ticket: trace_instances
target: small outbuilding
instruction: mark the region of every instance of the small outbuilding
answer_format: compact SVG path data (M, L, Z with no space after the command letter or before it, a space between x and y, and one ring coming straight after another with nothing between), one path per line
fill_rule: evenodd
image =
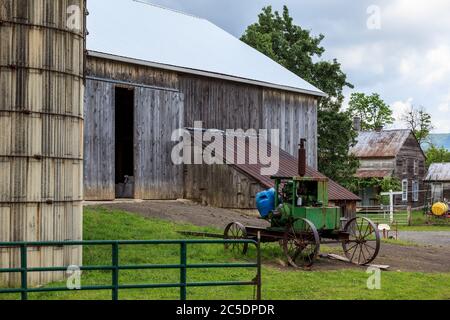
M450 163L434 163L429 167L427 177L426 175L425 181L428 186L428 190L430 190L431 199L431 203L435 203L441 201L450 201Z

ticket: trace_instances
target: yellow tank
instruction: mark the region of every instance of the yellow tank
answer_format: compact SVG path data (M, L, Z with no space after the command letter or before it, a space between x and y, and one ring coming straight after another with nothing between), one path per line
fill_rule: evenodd
M437 202L439 203L435 203L432 207L432 211L433 215L438 216L442 216L446 214L449 210L449 209L448 205L442 202Z

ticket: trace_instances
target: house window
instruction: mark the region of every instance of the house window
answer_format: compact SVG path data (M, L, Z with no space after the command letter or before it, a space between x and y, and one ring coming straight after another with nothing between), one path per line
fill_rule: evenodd
M414 167L413 172L414 170L414 175L418 175L419 173L419 161L415 159L414 162Z
M414 202L418 202L419 200L419 185L418 181L413 181L412 187L413 189L413 200Z
M402 201L408 201L408 180L406 179L402 181Z
M407 161L407 159L403 159L402 168L402 172L403 174L407 174L408 159Z
M441 183L433 183L431 186L432 198L433 202L442 201L443 197L443 184Z

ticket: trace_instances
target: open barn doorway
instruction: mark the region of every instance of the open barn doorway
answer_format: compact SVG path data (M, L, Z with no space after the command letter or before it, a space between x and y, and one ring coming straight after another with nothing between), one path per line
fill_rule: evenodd
M115 186L116 198L134 198L134 112L134 89L116 87L115 90Z

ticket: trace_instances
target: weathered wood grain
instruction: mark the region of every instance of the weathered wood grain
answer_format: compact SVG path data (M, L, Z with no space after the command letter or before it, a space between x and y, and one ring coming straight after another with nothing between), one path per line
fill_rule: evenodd
M107 82L87 80L86 85L84 104L85 115L84 138L84 194L85 200L115 200L115 94L114 85Z
M135 90L135 198L142 199L173 199L182 198L183 194L183 165L174 165L171 158L172 149L176 142L171 141L172 132L182 127L183 119L183 97L181 94L168 91L139 88Z

